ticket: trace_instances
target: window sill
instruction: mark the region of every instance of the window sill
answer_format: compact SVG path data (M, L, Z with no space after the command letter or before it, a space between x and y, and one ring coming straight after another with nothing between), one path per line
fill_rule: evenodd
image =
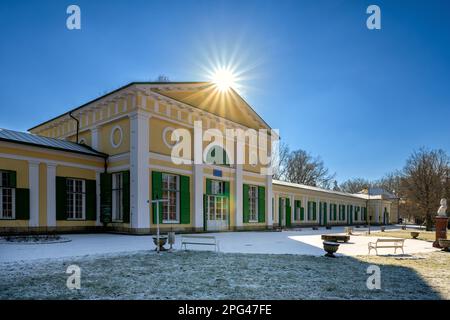
M111 223L123 223L123 220L112 220Z
M249 220L248 224L249 223L258 223L258 220Z
M164 220L163 219L162 224L180 224L180 222L178 221L168 220Z
M86 221L86 219L84 218L68 218L65 220L70 221Z
M0 220L16 220L16 218L14 217L8 218L10 217L5 217L7 218L0 218Z

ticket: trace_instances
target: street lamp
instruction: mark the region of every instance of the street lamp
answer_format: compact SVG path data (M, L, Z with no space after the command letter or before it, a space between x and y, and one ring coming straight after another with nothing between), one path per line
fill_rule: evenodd
M159 222L160 224L159 217L159 211L160 203L163 202L167 202L170 200L166 199L154 199L156 200L152 200L152 204L155 203L156 203L156 213L157 231L157 253L160 253L160 233Z

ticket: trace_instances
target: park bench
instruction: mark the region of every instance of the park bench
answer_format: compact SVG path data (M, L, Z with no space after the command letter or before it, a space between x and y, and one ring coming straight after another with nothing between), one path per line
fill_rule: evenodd
M220 241L216 240L215 236L192 235L182 235L181 242L181 247L182 249L184 245L184 249L187 250L187 245L210 245L215 247L215 251L219 251L219 242Z
M382 239L380 238L376 240L376 242L368 242L369 256L372 249L376 250L376 255L378 255L377 249L382 248L394 248L394 252L395 254L397 249L401 249L403 254L404 254L404 243L405 239L392 239L386 238Z
M347 242L350 240L350 236L349 235L331 234L324 234L326 235L321 235L321 239L326 241L335 242L339 242L339 241L343 242Z

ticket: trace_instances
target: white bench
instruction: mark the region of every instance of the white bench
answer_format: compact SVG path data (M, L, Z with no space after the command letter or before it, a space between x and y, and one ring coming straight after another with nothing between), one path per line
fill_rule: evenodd
M215 247L215 251L219 252L219 242L215 237L215 236L192 235L182 235L181 242L181 248L187 250L187 245L210 245Z
M368 242L369 256L372 248L376 251L376 255L378 255L377 249L382 248L394 248L394 252L395 254L397 249L401 249L403 254L404 254L404 243L405 239L392 239L386 238L382 239L380 238L375 242Z

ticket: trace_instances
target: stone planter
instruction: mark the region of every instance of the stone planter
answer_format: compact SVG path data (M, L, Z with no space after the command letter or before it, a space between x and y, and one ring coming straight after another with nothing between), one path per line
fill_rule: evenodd
M439 239L439 244L443 251L449 252L450 250L450 240L448 239Z
M328 226L330 225L326 226L327 231L328 230L331 230L332 228L332 226Z
M335 242L331 242L325 241L323 243L324 250L328 253L325 254L326 257L330 257L334 258L337 257L333 254L336 253L339 247L339 244Z
M385 227L383 226L380 228L381 232L385 232Z
M167 243L167 236L159 236L159 250L161 251L165 251L164 245ZM155 248L155 252L158 248L158 242L157 236L153 236L153 241L155 245L157 248Z
M413 239L417 239L420 233L418 232L411 232L411 234L410 232L411 236Z

